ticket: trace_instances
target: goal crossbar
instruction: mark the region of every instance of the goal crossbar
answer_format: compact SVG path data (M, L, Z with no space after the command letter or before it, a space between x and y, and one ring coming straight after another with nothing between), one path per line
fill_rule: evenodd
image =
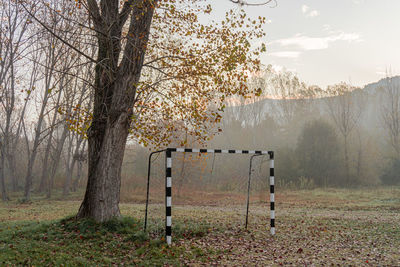
M171 245L172 241L172 153L175 152L200 153L214 153L237 154L269 155L270 167L269 177L270 193L270 229L271 235L275 235L275 199L274 166L274 151L252 150L212 149L181 148L166 148L168 149L153 152L150 154L149 161L148 184L147 188L147 192L145 222L145 229L146 231L147 220L149 181L150 176L151 156L156 153L160 153L165 152L165 158L166 178L165 183L166 187L165 194L165 211L166 209L165 218L165 238L168 245Z

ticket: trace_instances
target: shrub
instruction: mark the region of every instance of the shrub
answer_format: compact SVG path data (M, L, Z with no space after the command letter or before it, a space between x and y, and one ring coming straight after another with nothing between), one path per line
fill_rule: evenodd
M381 176L381 180L383 184L388 185L396 185L400 184L400 161L399 159L395 159L391 161L389 168L385 170L384 174Z
M315 120L306 124L298 139L296 154L298 156L300 169L303 176L313 179L314 183L319 186L323 186L332 185L340 183L340 177L342 176L340 172L340 160L339 156L340 146L335 130L330 124L322 120Z

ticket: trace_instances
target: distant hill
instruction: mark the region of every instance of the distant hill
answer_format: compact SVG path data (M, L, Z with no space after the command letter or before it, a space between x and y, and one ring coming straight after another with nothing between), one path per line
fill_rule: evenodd
M357 97L361 97L363 113L360 120L360 124L368 129L378 129L382 127L382 119L381 115L382 111L382 90L379 90L386 86L387 82L387 77L376 82L368 84L361 89L353 92ZM260 101L242 106L231 106L227 108L226 113L234 114L247 113L246 118L251 118L253 114L257 113L263 116L267 115L277 119L282 105L280 105L280 99L273 99L265 98ZM318 98L307 102L307 103L314 111L316 116L327 114L326 102L326 98ZM392 78L393 81L400 85L400 75ZM304 100L293 99L285 101L293 102L302 101ZM309 118L303 118L306 120Z
M379 89L385 87L387 82L387 78L384 78L376 82L365 85L363 89L362 90L369 93L370 94L376 94ZM400 83L400 76L394 76L396 77L392 77L392 81L398 83Z

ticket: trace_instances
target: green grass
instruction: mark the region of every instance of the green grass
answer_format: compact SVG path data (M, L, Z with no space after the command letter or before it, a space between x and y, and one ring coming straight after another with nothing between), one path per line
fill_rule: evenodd
M325 189L278 192L276 196L276 234L273 238L269 233L268 203L252 204L250 208L249 227L248 231L244 230L244 205L199 206L173 206L173 246L167 247L163 239L164 233L164 205L150 205L149 232L142 232L144 209L144 204L120 204L122 217L103 224L98 224L91 220L75 220L73 216L79 208L80 201L60 201L37 198L30 204L24 204L17 201L0 204L0 266L9 265L62 266L101 266L120 265L137 266L188 265L273 266L287 265L302 266L306 265L387 266L400 266L400 188L386 188L346 190L338 189Z
M90 265L137 264L148 266L160 266L164 264L179 265L179 257L188 253L201 257L208 254L197 247L187 251L182 247L178 246L167 247L162 239L149 239L149 233L142 232L142 222L128 217L124 217L100 224L88 219L84 220L77 220L72 216L61 220L46 222L24 222L2 223L0 233L0 265L34 265L38 266L47 265L86 266ZM209 231L207 227L194 224L185 224L184 230L178 222L174 228L175 238L188 238L204 236Z

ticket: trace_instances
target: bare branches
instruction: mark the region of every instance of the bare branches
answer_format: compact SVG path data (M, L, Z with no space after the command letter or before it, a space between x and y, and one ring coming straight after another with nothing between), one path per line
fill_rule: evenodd
M400 84L399 80L387 74L386 80L383 89L383 96L381 108L381 112L383 120L383 125L386 129L387 134L389 138L389 142L393 149L396 154L396 158L400 158L400 89Z
M240 0L229 0L232 2L236 4L238 4L242 6L246 5L249 6L258 6L267 5L272 3L275 5L271 7L276 7L277 5L277 0L268 0L258 3L249 3L248 1Z
M26 8L24 4L20 3L21 5L29 15L41 25L44 29L50 33L56 38L66 45L71 48L78 53L88 59L93 62L96 62L96 60L91 57L87 55L83 52L68 42L63 38L62 38L47 26L40 20L27 8Z
M328 91L332 95L326 99L327 108L330 115L336 126L339 130L344 140L344 158L346 181L349 186L350 184L350 159L349 154L348 139L351 133L355 127L358 123L361 116L362 110L362 103L359 98L357 100L353 91L357 88L344 83L343 83L328 87Z
M150 28L153 15L154 11L154 7L152 3L146 3L146 1L141 1L142 8L136 8L131 16L130 24L127 36L127 43L124 50L123 54L123 58L120 64L120 69L124 72L124 75L135 72L133 68L142 67L144 60L145 52L149 35Z
M326 98L327 107L330 115L340 131L344 138L347 138L354 128L358 122L362 112L362 104L359 100L357 101L353 92L356 88L344 83L343 83L328 87L328 91L333 96Z

